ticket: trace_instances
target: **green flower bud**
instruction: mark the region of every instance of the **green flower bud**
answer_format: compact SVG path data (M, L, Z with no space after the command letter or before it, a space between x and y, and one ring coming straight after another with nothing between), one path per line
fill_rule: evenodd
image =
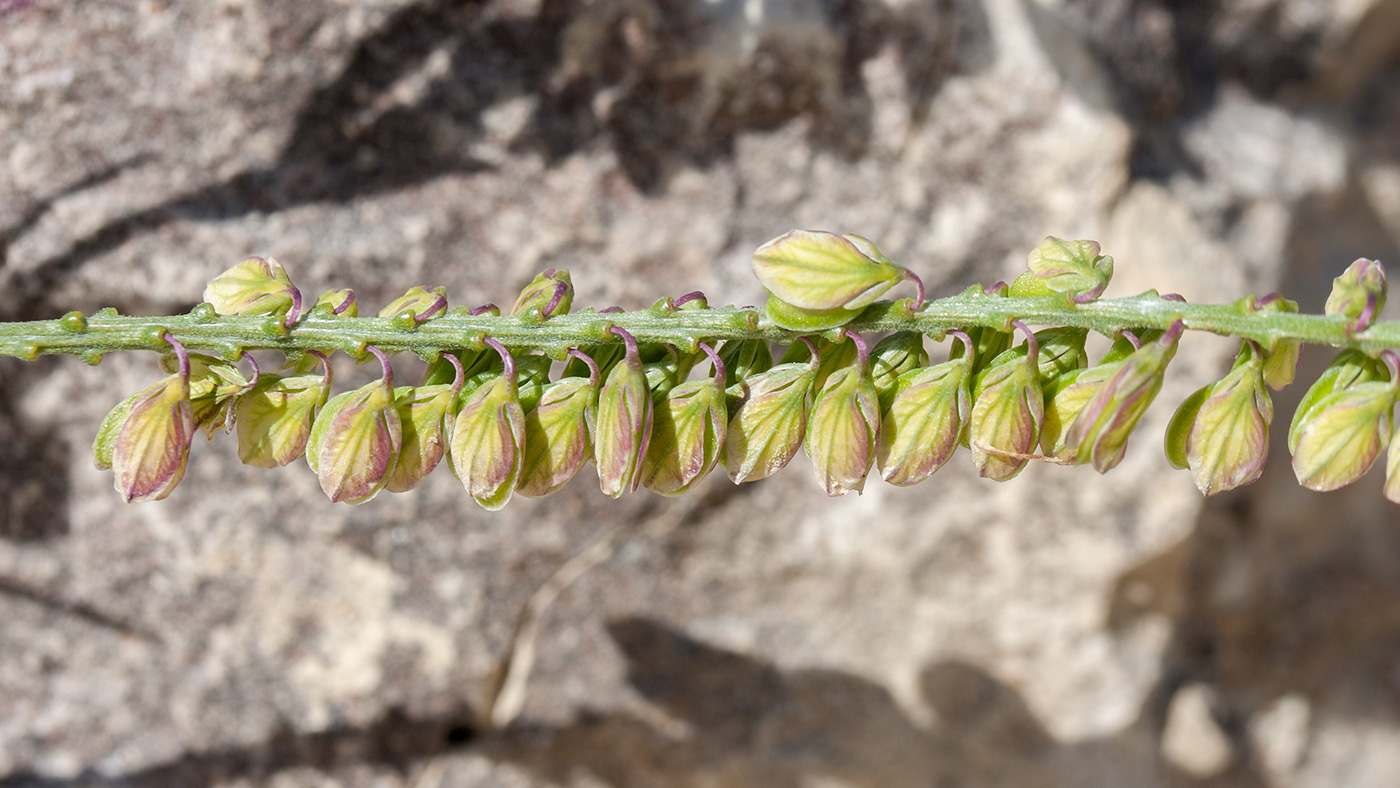
M726 340L718 349L719 356L727 371L726 385L731 386L747 380L753 376L771 369L775 365L766 340Z
M1174 356L1184 327L1183 321L1177 320L1157 341L1146 344L1116 366L1111 377L1098 387L1075 417L1065 436L1065 451L1075 453L1075 464L1090 463L1102 474L1120 463L1125 453L1128 439L1141 418L1160 390L1167 365Z
M624 330L614 327L612 331L622 336L626 347L624 360L613 367L600 391L596 414L596 430L594 434L594 461L598 471L601 491L615 498L626 492L634 492L640 482L639 470L650 438L653 417L651 392L635 340Z
M181 370L129 397L111 411L101 426L94 444L95 461L98 468L114 470L114 487L128 503L160 500L168 496L183 478L195 424L189 397L189 366L185 350L166 334L181 361Z
M1351 264L1345 272L1334 280L1333 287L1325 306L1325 314L1349 318L1348 330L1352 333L1363 331L1371 326L1385 304L1387 288L1384 266L1378 261L1360 258Z
M1020 276L1011 286L1012 296L1039 296L1062 292L1071 303L1084 303L1094 300L1103 293L1112 277L1114 259L1101 254L1101 247L1097 242L1085 240L1067 241L1053 237L1049 237L1028 254L1028 271Z
M544 497L569 481L586 463L592 452L591 430L593 425L593 400L598 390L600 375L591 359L574 349L570 354L592 369L590 377L566 377L547 386L535 407L525 414L525 456L517 493L530 497Z
M399 459L386 481L386 489L395 493L408 491L418 486L443 458L449 437L453 434L454 416L452 408L457 398L457 389L448 383L433 386L401 387L395 390L395 403L402 430L402 444Z
M1293 468L1300 484L1312 490L1329 491L1348 485L1365 474L1380 455L1390 437L1395 391L1392 383L1365 383L1333 393L1319 401L1312 416L1303 422L1293 452Z
M1300 351L1300 344L1295 342L1279 340L1266 347L1263 374L1265 383L1276 392L1293 382ZM1297 303L1284 298L1277 293L1273 293L1255 302L1251 297L1244 300L1252 312L1274 312L1286 314L1295 314L1299 311Z
M902 331L893 333L879 342L871 352L872 381L877 391L882 414L887 411L895 396L896 383L903 374L928 365L928 354L923 345L923 335L918 332Z
M1123 364L1120 360L1071 371L1052 379L1043 385L1045 405L1040 438L1040 447L1043 455L1063 464L1075 464L1078 452L1068 447L1068 435L1070 427L1106 381L1110 379Z
M291 283L281 264L272 258L250 257L210 280L204 292L204 300L212 305L217 313L223 315L267 315L288 313L287 325L295 323L301 304L301 294Z
M1231 370L1223 379L1198 391L1178 408L1167 430L1166 448L1169 461L1177 468L1189 467L1197 487L1208 496L1256 481L1262 472L1268 453L1268 431L1274 410L1264 379L1264 352L1255 342L1245 341Z
M782 363L738 383L738 403L730 415L724 447L724 463L729 476L736 484L766 478L785 466L803 445L817 364L814 358L804 362Z
M806 451L813 462L818 478L830 497L861 491L874 461L879 438L880 418L878 396L871 378L868 349L859 334L846 334L857 345L858 357L856 363L832 372L816 396L804 442Z
M516 489L523 468L525 432L525 418L518 391L518 379L513 359L503 346L488 337L486 343L496 349L503 361L503 372L473 390L456 416L450 447L451 468L475 501L488 511L497 511L507 503Z
M966 355L931 367L910 370L901 375L893 388L890 406L885 411L879 440L877 458L884 481L897 486L913 485L928 478L951 458L960 441L970 414L970 382L973 357ZM957 331L966 347L971 347L971 339Z
M333 314L345 317L358 317L358 305L355 292L347 288L329 290L320 296L313 308L325 306L331 310Z
M912 273L892 262L863 237L824 232L794 230L763 245L753 255L753 269L760 282L771 295L768 305L769 317L778 325L796 330L811 330L836 327L852 319L894 285L904 280L918 281ZM920 283L919 306L924 301Z
M322 488L331 501L358 504L369 501L383 489L397 460L402 443L402 430L394 399L392 372L387 359L377 348L369 345L368 350L379 358L385 371L381 380L331 398L316 416L306 448L307 462L318 477Z
M236 423L240 460L247 465L266 468L284 466L304 454L316 416L327 401L332 377L331 369L324 356L313 351L310 355L320 359L324 369L324 375L283 376L270 374L261 375L252 389L237 399Z
M1296 477L1302 486L1319 491L1338 489L1360 478L1373 464L1390 439L1394 406L1400 381L1395 369L1374 370L1375 360L1351 357L1329 367L1339 372L1325 375L1308 392L1295 415L1288 441ZM1395 354L1386 352L1387 366L1395 363Z
M407 314L412 316L415 323L423 322L446 311L448 305L445 288L441 286L426 289L420 285L411 288L403 295L392 301L379 311L377 316L381 318L389 318Z
M536 276L521 292L511 311L512 315L528 314L537 311L542 319L568 313L571 307L574 292L569 271L551 268Z
M1320 377L1304 395L1295 411L1288 434L1288 446L1290 453L1295 452L1304 425L1315 417L1321 404L1333 394L1367 383L1390 380L1390 376L1385 366L1380 360L1370 357L1358 350L1348 349L1340 352Z
M1025 344L1003 353L975 378L972 395L973 405L969 422L969 437L974 463L982 477L1000 481L1011 479L1024 468L1039 440L1040 427L1044 417L1044 402L1038 367L1038 346L1034 336L1018 321L1014 322L1028 336Z
M654 408L652 430L640 471L642 484L654 492L668 496L678 495L690 489L713 470L720 458L727 429L727 412L724 387L725 369L721 360L706 344L699 345L714 361L713 379L681 384L670 390Z

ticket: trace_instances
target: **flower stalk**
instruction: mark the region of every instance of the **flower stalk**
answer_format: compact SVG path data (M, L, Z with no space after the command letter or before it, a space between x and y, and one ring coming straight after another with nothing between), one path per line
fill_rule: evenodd
M592 460L603 492L614 497L646 487L665 495L690 490L722 462L735 483L776 473L805 445L828 495L859 492L876 461L888 483L907 486L928 477L966 445L983 477L1008 480L1033 460L1091 464L1102 473L1115 466L1160 386L1182 335L1193 330L1237 338L1243 350L1232 372L1179 407L1167 437L1167 456L1210 495L1256 479L1264 462L1272 410L1267 392L1291 383L1299 345L1314 344L1342 349L1338 362L1306 399L1289 437L1296 472L1305 486L1329 490L1358 478L1394 440L1400 322L1375 319L1385 297L1385 272L1377 261L1360 260L1336 281L1325 315L1302 314L1278 294L1203 305L1152 291L1128 298L1101 299L1115 266L1095 242L1048 239L1029 254L1027 271L1015 280L926 302L921 280L859 236L794 230L756 251L753 271L770 296L763 307L714 306L697 291L638 310L574 308L569 272L547 270L525 286L507 315L493 305L449 308L443 288L414 287L371 317L362 317L353 290L331 290L304 311L300 292L275 259L249 258L212 280L204 302L183 316L127 317L108 309L43 321L0 323L0 355L24 358L70 353L95 366L106 353L135 350L176 353L178 371L117 406L98 433L98 466L114 468L122 496L132 501L165 498L183 474L191 427L238 432L241 459L257 467L277 467L304 455L332 500L359 503L416 486L444 459L484 509L503 507L513 494L547 496ZM328 355L338 351L383 363L382 380L331 398ZM285 353L289 374L244 375L236 365L252 350ZM422 384L395 387L391 359L398 353L416 354L430 365ZM1116 341L1103 358L1089 360L1083 340L1092 331ZM1400 498L1400 454L1388 455L1388 496ZM913 283L915 298L875 301L899 283ZM924 342L957 338L931 362ZM708 380L688 380L708 360Z

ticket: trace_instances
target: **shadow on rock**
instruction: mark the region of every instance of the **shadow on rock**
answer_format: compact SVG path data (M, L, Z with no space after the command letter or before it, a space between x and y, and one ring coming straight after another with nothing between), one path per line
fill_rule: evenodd
M917 119L926 115L933 96L948 76L982 68L990 62L990 35L981 5L971 0L945 0L893 10L878 2L777 0L692 3L679 0L546 0L533 18L490 12L490 4L472 0L434 0L407 5L361 41L339 75L311 94L297 114L287 142L275 161L111 221L21 276L23 319L47 314L44 292L72 270L138 236L176 220L224 220L254 212L270 213L318 201L342 203L451 175L495 167L472 152L487 136L484 112L514 98L529 101L529 118L506 145L516 153L537 152L551 165L588 146L606 144L637 188L656 192L684 165L707 165L731 154L735 135L747 130L775 128L800 116L810 119L814 143L854 157L864 152L871 104L860 75L861 64L889 43L899 52Z
M391 710L365 726L340 728L314 733L301 733L285 729L274 732L267 740L251 746L194 753L135 773L109 776L87 773L72 780L47 779L29 773L0 777L0 788L118 788L207 788L235 781L261 782L287 770L303 768L325 771L355 765L387 767L405 773L417 763L466 746L475 736L470 709L460 709L436 718L412 718L397 710Z
M1259 781L1240 767L1208 783L1194 780L1158 759L1155 742L1140 724L1107 738L1069 744L1055 741L1016 690L969 662L945 661L930 665L921 676L922 696L937 721L931 726L911 717L885 688L861 676L833 670L805 669L784 672L771 663L702 643L653 620L630 618L610 624L610 633L626 659L628 682L662 714L588 713L565 727L522 727L483 743L483 754L529 770L545 780L566 784L584 774L619 788L675 788L716 785L737 788L800 788L822 778L841 785L895 788L906 786L1132 785L1137 786L1253 786Z

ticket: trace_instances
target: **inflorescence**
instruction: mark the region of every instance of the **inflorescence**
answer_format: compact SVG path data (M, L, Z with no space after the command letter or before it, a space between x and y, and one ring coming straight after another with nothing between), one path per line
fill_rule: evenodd
M274 468L305 458L330 500L363 504L383 490L410 491L444 461L480 506L497 511L515 494L539 498L557 490L592 460L603 492L616 497L643 487L663 495L684 494L721 463L735 484L766 478L805 448L828 495L861 491L872 468L888 483L905 487L927 479L965 446L981 476L1004 482L1036 459L1109 471L1119 463L1187 328L1237 336L1241 347L1228 374L1185 400L1167 427L1166 454L1207 496L1255 481L1266 463L1273 391L1291 382L1302 341L1343 347L1296 411L1287 434L1297 479L1311 490L1334 490L1363 476L1389 444L1385 495L1400 502L1400 440L1393 440L1393 409L1400 395L1396 326L1375 322L1386 295L1385 271L1377 261L1358 260L1336 281L1323 316L1306 316L1278 295L1221 305L1194 305L1152 292L1130 299L1100 300L1114 267L1095 242L1048 239L1029 254L1027 271L1015 280L926 303L921 281L859 236L793 230L758 249L753 270L770 296L765 308L710 307L701 293L663 299L650 309L570 312L574 291L567 271L545 271L527 285L505 317L495 305L449 310L444 288L413 288L370 318L360 318L352 290L330 290L309 307L276 260L250 257L209 282L201 305L188 315L157 319L71 313L60 320L0 325L0 353L28 357L57 352L78 354L93 364L113 349L161 349L165 377L117 404L98 430L94 455L127 502L158 500L168 496L184 475L193 435L234 433L243 463ZM381 364L382 375L370 384L332 396L331 354L338 350ZM411 351L430 363L420 385L396 385L391 355ZM261 371L248 350L282 350L287 361L276 373ZM1108 351L1091 364L1085 345L1092 330L1113 340ZM917 296L898 302L876 300L901 282L911 282ZM931 364L924 340L950 341L945 361ZM775 359L772 342L787 346Z

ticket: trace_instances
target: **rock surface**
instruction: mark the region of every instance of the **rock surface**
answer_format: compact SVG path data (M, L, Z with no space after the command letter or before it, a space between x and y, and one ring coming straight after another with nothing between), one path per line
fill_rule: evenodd
M826 501L802 458L770 481L736 488L718 477L687 498L603 498L586 472L555 496L482 513L444 470L417 491L353 508L327 504L309 470L244 468L227 438L196 447L185 483L164 503L123 506L87 451L105 410L155 375L149 358L109 357L95 370L73 359L0 360L0 785L247 786L1383 786L1400 769L1400 519L1373 477L1326 497L1297 488L1282 448L1257 486L1203 503L1186 474L1169 470L1156 441L1176 401L1220 373L1232 347L1194 336L1121 467L1109 475L1038 465L1004 486L978 480L964 458L914 489L871 484L863 496ZM1119 263L1112 296L1153 287L1208 301L1279 289L1316 312L1335 273L1357 255L1400 261L1400 2L1083 0L345 0L95 3L0 1L0 318L29 319L110 305L135 314L189 309L209 277L247 254L275 254L307 293L350 285L371 308L418 284L444 284L456 304L505 303L538 269L570 268L581 305L637 307L697 287L717 302L755 303L751 249L794 226L859 232L920 273L938 295L1013 275L1044 235L1098 238ZM1298 386L1276 399L1289 415ZM344 364L341 382L369 375Z

